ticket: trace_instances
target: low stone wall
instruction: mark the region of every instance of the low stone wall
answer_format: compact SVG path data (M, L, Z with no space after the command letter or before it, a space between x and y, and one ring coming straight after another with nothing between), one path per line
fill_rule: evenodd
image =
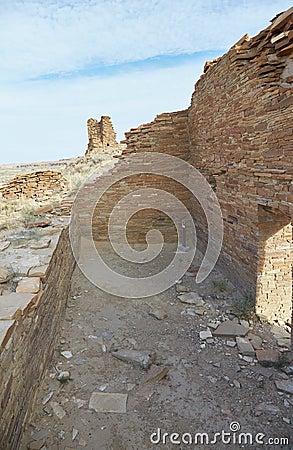
M50 197L54 192L63 191L66 186L66 181L62 175L62 173L58 171L47 170L45 171L37 171L17 176L8 183L0 188L3 197L11 200L23 197L28 198L39 198Z
M0 301L0 450L15 450L19 448L19 441L23 426L29 416L38 384L52 356L55 346L55 340L66 305L71 283L71 276L75 266L75 262L71 250L68 233L68 229L63 229L44 278L42 290L37 295L31 294L15 293L5 296L5 301Z

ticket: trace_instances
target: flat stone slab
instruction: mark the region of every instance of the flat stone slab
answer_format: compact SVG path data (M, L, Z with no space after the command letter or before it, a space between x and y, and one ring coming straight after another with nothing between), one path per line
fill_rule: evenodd
M0 349L4 347L6 344L10 336L9 331L15 322L14 320L6 320L4 321L0 321Z
M248 333L249 329L249 328L246 327L235 322L231 320L226 320L228 321L223 322L213 331L213 335L216 337L229 337L244 336Z
M127 413L127 401L128 395L119 393L111 393L93 392L90 398L89 405L89 409L93 409L97 412L108 413Z
M245 356L255 356L255 351L249 340L239 336L237 336L236 339L237 346L240 353Z
M0 242L0 252L4 251L5 250L10 246L11 242L9 241L4 241Z
M261 350L256 350L256 356L258 360L259 363L265 367L270 367L278 365L280 357L280 353L278 350L272 349L259 349Z
M48 265L38 265L40 266L35 266L30 269L28 273L28 276L31 277L44 277L46 274L48 267Z
M186 293L178 295L178 299L183 303L194 305L200 307L205 305L205 303L201 296L198 293L194 292L190 292Z
M20 280L16 289L16 292L19 293L35 293L39 292L40 288L40 278L38 277L31 277L27 278L23 278L22 280Z
M283 391L289 394L293 395L293 380L284 380L279 381L275 381L276 386L278 390Z
M34 294L28 293L13 293L1 296L0 297L0 320L11 320L15 318L17 312L19 311L23 312L31 302L34 297Z
M51 239L44 239L40 240L31 244L30 247L32 249L42 249L47 248L49 247L51 243Z

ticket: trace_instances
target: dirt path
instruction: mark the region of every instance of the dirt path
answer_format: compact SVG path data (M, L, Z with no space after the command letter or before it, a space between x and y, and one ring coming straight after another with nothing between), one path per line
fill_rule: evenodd
M208 339L209 343L199 338L199 332L206 329L209 321L231 319L231 300L237 293L215 270L201 286L196 285L194 276L185 276L177 289L183 289L200 292L206 302L202 310L191 305L184 304L178 299L175 286L157 296L141 300L124 300L107 294L95 287L76 269L72 282L72 293L53 362L41 384L36 398L33 416L22 440L21 449L49 449L126 450L186 448L213 449L239 448L263 449L291 449L290 445L265 445L255 442L255 434L264 433L263 443L270 438L289 438L291 429L292 399L288 394L278 393L273 381L288 378L283 372L275 369L264 369L253 361L247 362L240 358L237 347L229 347L225 338ZM148 372L137 365L125 362L113 357L110 352L116 349L131 349L157 351L157 359L153 367L170 369L167 377L159 381L144 384ZM88 408L92 392L127 394L127 413L97 412ZM170 433L180 433L174 440L182 439L183 433L190 433L193 440L195 433L208 433L209 444L201 443L200 436L197 445L171 444ZM239 439L239 432L233 434L230 429L231 422L238 422L241 426L241 432L253 434L253 444L246 446L231 439ZM263 346L271 347L275 344L269 331L260 324L256 324L253 331L264 340ZM65 383L58 382L54 368L70 371L70 380ZM163 308L168 316L159 320L148 313L154 308ZM158 436L154 434L152 443L149 436L159 429L168 434L164 445L162 437L157 445ZM226 445L218 434L216 445L212 443L214 433L226 432ZM70 351L73 356L67 360L59 351ZM43 406L43 398L53 392L51 399ZM262 408L273 408L275 412L262 412ZM225 286L225 292L219 292L220 283ZM79 430L74 440L72 434ZM189 434L183 438L188 442Z

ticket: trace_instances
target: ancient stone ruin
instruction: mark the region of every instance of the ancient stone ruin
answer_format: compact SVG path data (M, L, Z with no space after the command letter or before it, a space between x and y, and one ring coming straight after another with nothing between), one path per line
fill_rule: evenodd
M97 119L92 118L88 119L87 123L88 133L88 146L86 152L86 156L93 155L105 150L109 147L114 148L118 146L116 138L116 134L113 127L110 116L102 116L99 122Z
M61 172L49 170L37 171L17 176L8 183L0 188L3 198L11 200L18 199L22 197L27 198L40 198L49 197L54 193L63 191L66 186L66 181Z
M258 316L278 325L290 324L292 311L292 260L293 176L292 125L293 110L292 29L293 8L273 19L272 24L251 39L246 35L219 59L205 66L205 72L196 84L190 105L186 110L161 114L152 122L131 130L126 135L127 148L111 170L103 175L105 179L123 165L126 155L131 153L156 152L170 154L189 162L205 176L217 194L224 220L224 240L218 268L247 298L253 298ZM51 361L70 290L71 277L76 264L70 245L68 227L61 231L46 269L41 275L37 273L39 293L13 293L0 304L0 449L18 449L22 431L30 416L38 385ZM137 187L162 186L185 202L195 221L200 247L204 250L207 244L207 234L205 217L197 202L190 198L182 188L172 181L157 178L156 183L144 174L113 185L95 210L93 233L96 241L106 241L108 237L108 218L117 201ZM89 143L86 155L96 154L109 146L117 145L115 134L109 117L102 117L100 122L94 119L88 121ZM159 222L167 239L172 242L175 236L173 227L154 210L150 210L130 222L130 238L135 241L142 240L147 228L156 228ZM94 180L86 185L78 204L81 225L90 197L96 195ZM35 173L29 193L37 192L45 181ZM11 191L16 197L25 191L25 185L31 183L29 179L21 184L23 191L18 192L15 184ZM88 230L81 226L79 231L87 237ZM206 338L212 335L210 329Z

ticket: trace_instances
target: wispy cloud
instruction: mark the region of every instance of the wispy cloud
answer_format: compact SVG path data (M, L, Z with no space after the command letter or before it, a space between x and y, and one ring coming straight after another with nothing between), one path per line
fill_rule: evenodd
M119 136L123 139L123 131L153 118L157 113L184 108L188 105L195 81L201 73L204 62L223 53L247 31L251 36L269 24L269 20L277 13L290 7L289 0L191 0L0 0L0 144L1 162L53 159L82 154L86 146L86 119L91 116L98 117L103 114L111 115Z
M145 59L160 55L174 55L208 50L225 49L246 32L254 33L266 25L277 9L289 7L290 2L286 0L279 0L277 6L274 0L199 0L79 0L2 0L0 8L0 46L2 75L4 70L9 78L31 78L53 73L59 73L80 70L93 64L100 67Z

